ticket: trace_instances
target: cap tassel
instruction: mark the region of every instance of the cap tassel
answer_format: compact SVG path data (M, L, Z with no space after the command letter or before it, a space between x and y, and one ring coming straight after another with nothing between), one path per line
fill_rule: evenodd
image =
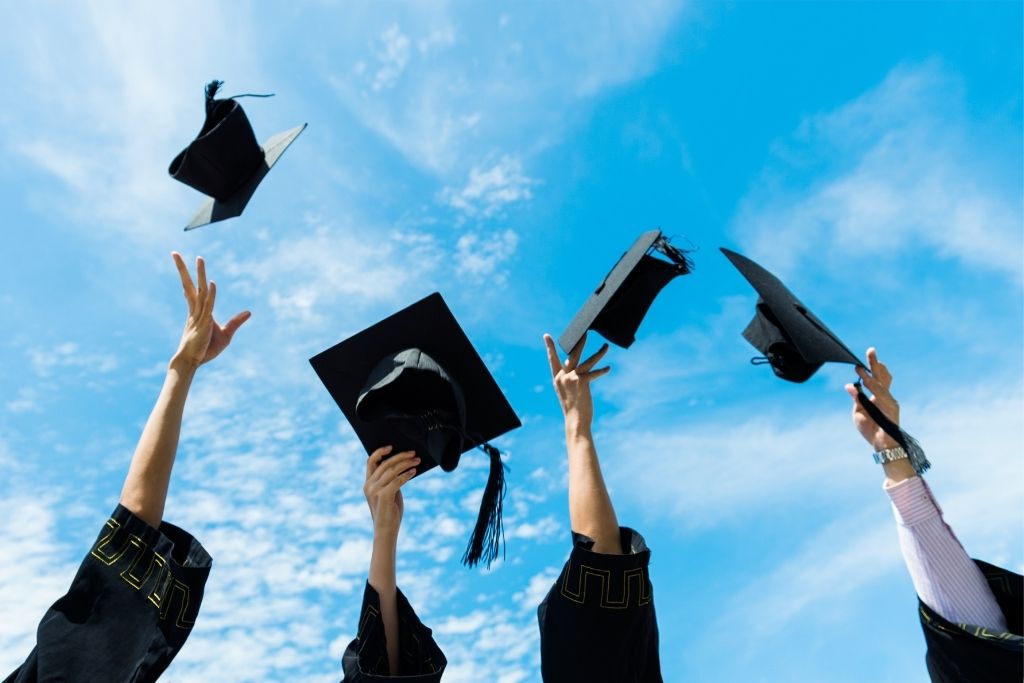
M219 80L212 80L205 87L205 93L206 105L208 109L214 106L215 102L215 98L225 81ZM230 96L223 99L235 99L245 97L257 97L262 98L273 97L274 93L263 94L245 93Z
M873 420L906 451L910 464L919 476L929 469L931 465L918 441L903 430L885 415L868 397L863 391L861 383L858 382L854 384L857 389L859 402Z
M215 97L224 82L220 80L211 80L205 87L205 96L207 103L211 102Z
M692 272L694 265L692 260L689 256L689 251L680 249L672 245L666 237L662 236L657 238L653 244L654 247L679 266L679 271L683 274L688 274Z
M466 566L473 567L482 561L485 567L489 568L493 561L499 556L499 545L504 558L505 545L502 518L503 501L506 493L505 472L506 467L502 461L500 451L489 444L485 443L480 446L490 457L490 470L487 483L485 487L477 520L474 530L461 562Z

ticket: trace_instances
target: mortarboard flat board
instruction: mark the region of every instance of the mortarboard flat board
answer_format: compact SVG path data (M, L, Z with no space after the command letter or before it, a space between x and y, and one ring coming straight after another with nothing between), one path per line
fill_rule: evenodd
M826 362L849 363L859 367L866 367L832 331L809 310L777 277L750 259L728 249L721 248L722 252L760 295L754 318L742 335L767 358L777 376L788 381L804 382Z
M659 229L644 232L623 255L589 297L558 339L559 344L566 353L570 353L589 329L593 329L610 342L627 349L635 340L635 334L658 293L674 278L692 271L692 264L684 251L672 246ZM652 256L654 250L668 257L669 261Z
M501 533L501 505L504 494L504 467L498 451L487 442L521 426L521 422L439 293L434 293L311 358L310 363L353 428L368 455L381 446L393 445L393 453L414 449L421 460L416 477L438 465L447 472L456 469L461 454L479 446L491 457L491 468L475 530L463 561L470 567L482 558L487 565L497 556L497 543Z
M743 333L744 338L763 354L776 376L787 381L801 383L807 380L826 362L846 363L869 370L830 329L819 319L774 275L752 260L726 248L720 248L722 252L759 294L755 315ZM855 383L859 403L877 424L905 450L914 468L920 475L931 466L918 443L879 409L864 393L859 380Z
M198 137L173 159L167 172L174 178L210 196L185 228L186 231L240 215L262 181L291 144L305 128L306 123L273 135L262 146L257 144L254 132L241 106L234 98L218 99L214 97L221 84L219 80L206 85L206 118Z
M383 359L408 349L421 349L442 366L456 381L465 397L465 431L481 442L489 441L522 425L519 419L440 294L436 292L311 358L309 362L353 428L368 454L382 446L393 445L396 453L414 445L410 440L389 432L387 425L377 420L364 420L357 413L356 405L372 372ZM421 472L441 463L423 461ZM462 453L472 449L476 444L466 443Z

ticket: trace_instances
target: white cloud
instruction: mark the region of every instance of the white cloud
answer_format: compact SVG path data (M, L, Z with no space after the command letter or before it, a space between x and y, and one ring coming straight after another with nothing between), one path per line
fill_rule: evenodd
M857 500L875 472L866 447L849 422L849 400L838 386L836 407L828 412L803 408L797 421L791 411L754 403L745 410L741 405L718 415L705 413L700 422L630 429L618 423L612 435L600 428L598 438L615 495L624 495L651 518L667 514L678 520L678 529L695 529L735 523L763 511L793 505L795 496L805 505L812 501L827 502L840 508ZM927 476L938 492L948 490L950 498L973 491L988 498L990 504L966 515L988 517L998 509L1013 513L1012 495L1024 499L1024 483L1011 474L1020 463L1020 435L1024 427L1024 405L1019 384L976 387L972 389L932 386L916 396L900 397L908 430L920 440L936 468ZM1004 535L1014 534L1009 516L994 528ZM716 477L693 475L707 470L710 461ZM955 405L944 398L956 393Z
M455 261L457 274L473 283L488 283L494 285L500 285L507 281L508 274L500 270L500 266L514 255L518 246L519 238L515 231L508 229L501 233L485 235L470 233L461 236L456 245Z
M959 80L935 63L894 68L880 85L836 110L807 118L791 138L776 145L776 157L743 205L735 222L736 230L755 257L762 257L783 273L808 256L849 267L853 257L871 257L874 269L890 269L924 246L940 257L1021 280L1024 242L1019 173L1013 171L1014 155L1005 144L988 144L986 126L969 120L963 113L963 89ZM810 168L821 173L809 188L787 189L786 175L802 176ZM1020 140L1020 131L1008 130L1006 136Z
M49 350L34 348L28 350L29 359L34 370L41 377L48 377L57 372L64 372L70 369L82 370L90 373L110 373L118 368L118 361L115 355L108 353L82 351L76 342L64 342Z
M184 225L193 202L197 207L201 197L172 181L165 171L172 157L194 136L202 122L202 85L216 75L209 72L211 64L233 81L248 88L262 83L250 57L258 52L251 45L245 9L200 2L184 2L173 6L139 5L115 8L98 2L73 6L39 6L11 17L0 28L0 50L8 63L18 67L5 69L0 85L19 96L12 98L3 121L13 150L63 182L70 192L64 196L48 188L46 206L71 214L81 231L86 226L103 226L97 238L108 235L151 244L168 236L167 225Z
M401 30L398 24L392 24L380 34L377 44L376 56L379 65L373 77L372 90L377 91L393 87L401 76L409 60L410 46L410 40Z
M38 391L32 387L20 387L13 399L4 404L7 410L13 413L42 412L42 409L39 403Z
M524 611L535 612L537 608L545 597L560 574L561 568L557 567L548 567L531 578L526 588L512 596Z
M548 539L555 538L563 528L555 517L550 514L533 522L521 522L516 524L506 531L506 539Z
M521 5L512 10L473 10L457 5L407 3L390 9L385 20L367 16L365 22L343 22L329 63L353 66L325 75L343 102L363 124L380 135L414 163L436 172L463 171L500 149L540 149L556 139L568 120L566 114L604 89L641 77L652 69L662 41L680 11L679 3L655 2L641 6L604 4L597 9L589 4L550 6ZM379 67L369 67L363 35L387 32L389 49L371 46L377 62L386 65L382 82ZM400 38L421 48L414 54Z
M523 175L521 160L506 156L489 168L474 167L470 169L467 183L460 189L446 187L440 194L440 200L470 217L490 217L502 211L504 207L510 204L531 199L533 194L529 188L537 182Z
M287 324L295 337L323 324L329 315L333 327L343 329L344 321L337 318L339 313L354 321L359 313L407 304L412 297L426 295L425 287L443 259L444 249L431 235L368 229L358 230L313 222L310 233L280 242L266 244L260 253L241 256L230 252L218 267L227 275L235 279L233 285L244 295L264 296L277 321Z

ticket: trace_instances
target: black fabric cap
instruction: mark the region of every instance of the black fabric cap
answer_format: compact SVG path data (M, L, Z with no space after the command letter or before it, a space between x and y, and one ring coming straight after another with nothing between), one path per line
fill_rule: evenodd
M360 419L369 422L383 420L396 432L411 438L430 460L449 472L455 469L467 439L470 447L477 445L466 433L466 417L465 400L460 386L437 361L420 349L413 348L386 355L371 372L356 402L356 413Z
M672 246L659 230L652 230L642 234L623 255L587 300L559 338L559 344L566 353L570 353L589 328L593 329L610 342L624 348L630 347L641 322L661 290L674 278L691 272L692 264L684 251ZM668 261L652 256L654 250L668 257Z
M204 204L185 228L189 230L211 223L240 215L263 179L288 147L305 128L305 124L274 135L261 146L257 143L254 132L242 107L235 99L215 99L221 81L213 81L206 86L206 118L197 138L173 159L168 169L170 176L213 198Z
M793 382L804 382L826 362L849 363L866 369L863 363L776 277L755 262L731 250L721 248L722 252L749 282L760 295L756 307L755 316L742 335L764 355L778 377Z
M416 476L438 465L447 472L456 469L462 453L480 446L490 458L490 470L477 523L463 562L471 566L482 560L489 565L497 555L498 541L502 537L501 510L504 493L504 468L499 451L487 442L522 425L515 413L439 293L434 293L310 359L312 366L348 420L369 455L380 446L392 445L395 453L414 449L421 459Z
M764 361L770 364L776 376L787 381L801 383L807 380L826 362L848 363L869 370L780 280L755 262L731 250L721 248L722 252L756 290L760 294L753 319L743 332L743 336L764 355ZM883 413L865 394L858 379L855 385L858 391L857 400L874 421L907 452L910 462L919 475L931 466L918 442Z

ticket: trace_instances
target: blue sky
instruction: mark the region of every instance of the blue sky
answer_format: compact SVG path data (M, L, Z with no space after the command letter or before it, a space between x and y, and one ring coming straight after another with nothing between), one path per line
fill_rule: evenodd
M507 561L482 574L457 565L485 476L485 459L467 457L454 475L432 473L410 486L398 579L450 658L446 681L539 681L535 606L569 551L563 444L540 335L560 332L591 289L639 232L655 227L697 248L695 274L674 282L653 306L632 349L611 351L612 374L598 383L598 445L621 521L643 530L650 545L666 681L925 681L923 643L879 470L849 423L848 366L827 366L805 385L789 385L746 363L753 351L740 336L756 297L716 249L727 245L769 266L857 352L873 344L893 369L906 428L923 442L935 466L928 479L969 553L1021 571L1024 425L1022 190L1022 13L1020 3L336 3L323 0L272 9L268 3L175 3L173 7L43 3L11 9L0 31L1 152L5 266L0 276L0 669L11 669L28 653L41 612L61 593L112 506L185 312L169 251L204 256L218 285L221 316L249 307L254 313L227 354L201 371L190 398L166 516L203 541L216 561L198 626L165 681L331 681L340 678L340 654L353 633L369 551L369 518L361 494L362 450L307 363L308 357L432 291L441 290L525 423L500 441L511 469ZM202 84L223 78L226 92L276 92L271 100L242 100L260 138L307 121L310 126L271 173L241 218L184 234L201 196L166 176L166 166L202 124Z

